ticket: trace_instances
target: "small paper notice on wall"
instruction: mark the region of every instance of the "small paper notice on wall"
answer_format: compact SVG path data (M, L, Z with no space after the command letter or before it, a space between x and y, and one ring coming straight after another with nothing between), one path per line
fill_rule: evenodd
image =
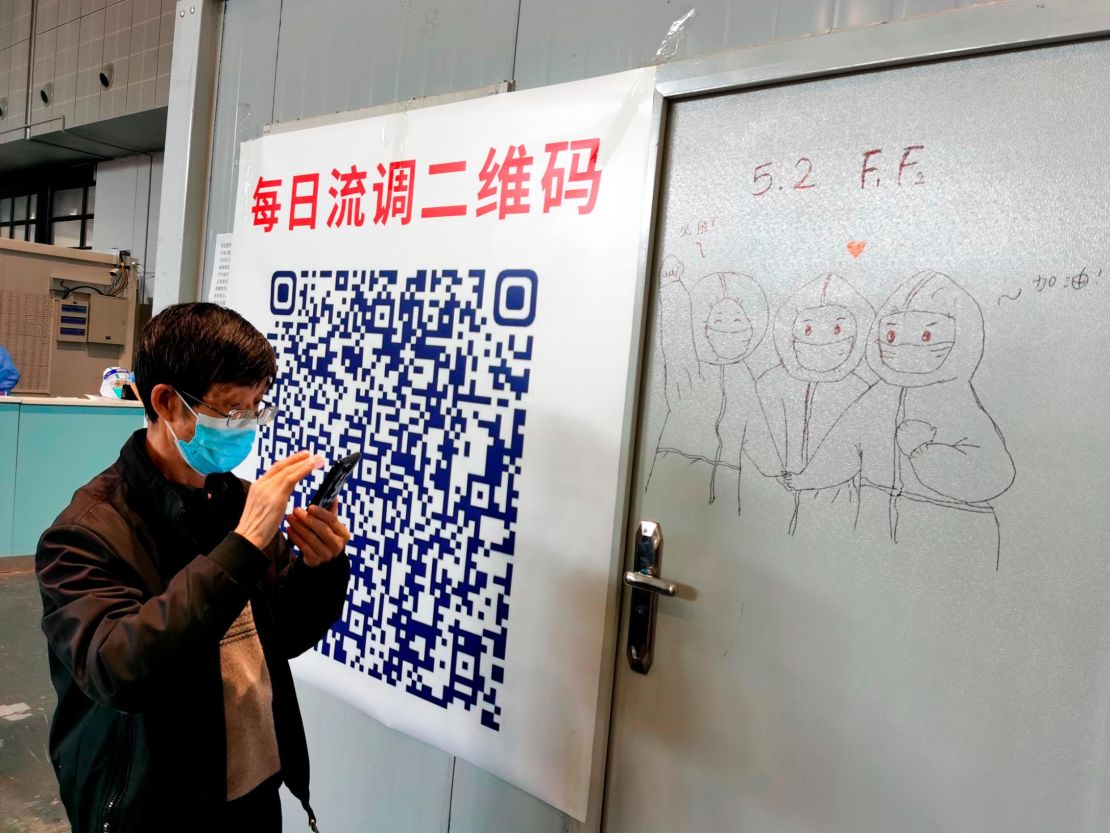
M208 301L226 307L228 290L231 272L233 243L234 235L230 233L216 235L216 249L213 278L210 286Z

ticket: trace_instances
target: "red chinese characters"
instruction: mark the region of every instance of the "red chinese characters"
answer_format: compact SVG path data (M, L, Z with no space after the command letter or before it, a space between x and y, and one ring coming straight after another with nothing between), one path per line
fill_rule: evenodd
M578 214L589 214L595 207L601 180L601 172L597 166L601 139L594 138L581 141L548 143L545 147L549 159L542 181L544 196L544 212L548 213L553 207L561 206L564 200L575 200L579 202ZM565 152L569 158L569 169L563 162L567 157L560 158Z
M330 186L328 192L334 201L327 222L328 227L354 226L359 227L364 226L365 218L362 208L362 198L366 193L364 183L367 175L367 171L358 171L353 163L349 172L341 172L333 167L332 176L340 187Z
M478 193L478 200L496 198L477 207L475 216L482 216L496 209L499 219L504 219L511 214L527 213L529 209L528 199L529 193L530 169L534 158L527 154L524 144L509 147L501 163L495 163L496 152L495 148L490 148L480 174L481 187Z
M561 208L576 208L579 215L590 214L596 207L603 174L599 161L601 142L600 138L547 142L539 163L524 143L489 148L477 173L468 160L441 161L422 166L414 159L374 163L372 225L386 226L391 220L404 227L417 218L424 220L469 216L505 219L542 210L543 215ZM326 211L326 228L361 228L367 225L362 201L368 194L366 182L370 170L351 163L348 168L330 167L331 180L321 197L320 173L301 173L288 179L259 177L252 194L253 225L269 233L284 221L290 231L317 228L318 218ZM436 204L417 205L417 193L431 194ZM416 188L418 169L431 187Z
M466 203L424 207L421 211L421 218L432 218L456 216L464 216L468 213ZM465 173L468 163L464 160L452 162L428 165L428 176L437 176L451 174Z
M271 232L278 222L278 213L281 209L281 205L278 200L278 190L282 183L282 179L267 180L260 177L253 193L254 203L252 207L253 225L263 227L264 232Z
M411 221L413 213L413 200L415 173L415 160L407 160L398 162L391 162L387 168L382 164L377 164L377 171L384 180L377 182L373 185L377 205L373 222L385 225L390 218L397 218L403 226Z
M299 227L316 228L317 204L319 185L319 174L306 174L293 177L290 207L289 230Z

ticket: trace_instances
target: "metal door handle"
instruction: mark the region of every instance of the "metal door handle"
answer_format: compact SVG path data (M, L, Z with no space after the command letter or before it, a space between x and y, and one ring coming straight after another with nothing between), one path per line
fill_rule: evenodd
M677 592L677 586L671 582L638 572L629 571L624 574L624 583L630 587L669 597L675 596Z
M634 672L647 674L652 664L658 599L660 595L671 597L676 596L677 588L674 583L660 578L663 538L661 525L653 521L642 520L636 533L633 570L625 572L624 583L631 588L627 649L626 653L629 664Z

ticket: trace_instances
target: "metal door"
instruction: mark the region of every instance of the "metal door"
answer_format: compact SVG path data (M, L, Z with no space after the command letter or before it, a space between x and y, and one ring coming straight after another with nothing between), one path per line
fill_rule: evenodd
M678 585L676 597L659 596L653 662L645 676L618 657L604 817L606 833L701 831L864 833L956 831L1091 831L1107 829L1110 632L1105 476L1110 469L1110 222L1110 42L1089 40L675 100L668 109L632 517L658 521L664 538L659 576ZM800 47L785 46L792 61L805 63Z

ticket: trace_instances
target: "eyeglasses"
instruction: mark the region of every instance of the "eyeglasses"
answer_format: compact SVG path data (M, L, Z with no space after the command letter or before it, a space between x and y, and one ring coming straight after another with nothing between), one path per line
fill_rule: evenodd
M239 429L248 427L255 422L261 427L266 425L273 421L279 411L278 407L264 402L257 410L251 409L235 409L229 412L225 412L194 396L185 392L179 392L183 397L187 398L196 404L208 408L226 419L228 428Z

